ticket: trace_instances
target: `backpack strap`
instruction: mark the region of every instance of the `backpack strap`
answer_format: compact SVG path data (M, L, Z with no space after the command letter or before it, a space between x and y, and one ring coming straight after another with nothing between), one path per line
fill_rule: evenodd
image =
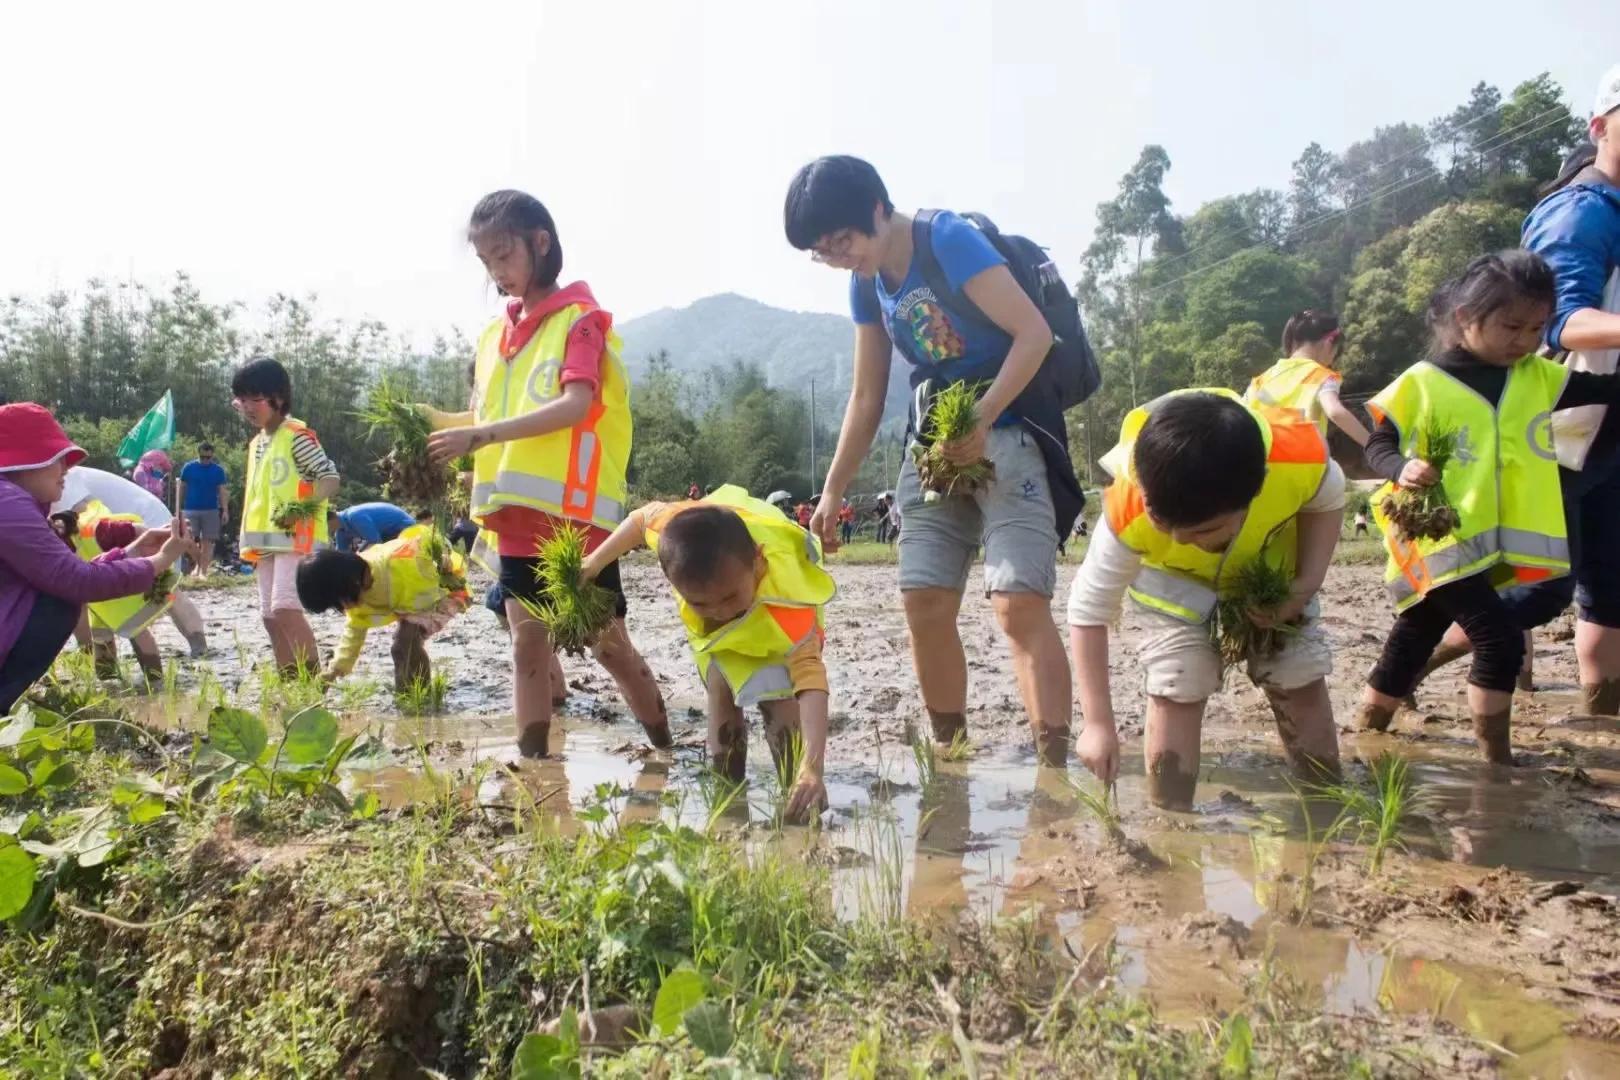
M987 327L995 329L996 325L966 293L952 288L939 262L932 243L932 230L938 209L922 209L917 212L912 223L912 234L915 259L924 282L942 305L949 307L953 313L965 316Z

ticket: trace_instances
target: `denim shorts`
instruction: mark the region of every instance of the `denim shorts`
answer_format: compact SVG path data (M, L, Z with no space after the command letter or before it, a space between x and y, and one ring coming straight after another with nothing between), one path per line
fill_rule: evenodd
M934 502L925 502L917 473L908 453L902 467L896 492L901 511L899 541L899 583L902 591L930 588L965 590L974 557L982 544L986 593L1033 593L1051 598L1055 590L1057 539L1054 508L1044 459L1034 437L1019 424L991 429L985 455L995 466L995 478L986 490L972 495L949 496Z

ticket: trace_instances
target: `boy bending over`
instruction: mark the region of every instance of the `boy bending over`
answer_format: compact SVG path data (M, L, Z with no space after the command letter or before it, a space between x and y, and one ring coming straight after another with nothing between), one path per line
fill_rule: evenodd
M1295 414L1249 406L1227 389L1174 391L1128 414L1119 442L1102 461L1114 479L1104 494L1104 509L1070 596L1071 643L1084 719L1077 755L1099 779L1111 783L1118 773L1119 749L1109 684L1108 636L1128 592L1147 620L1138 653L1146 678L1145 758L1151 800L1162 808L1191 809L1199 768L1201 723L1207 698L1222 685L1222 661L1212 635L1211 616L1242 567L1260 558L1283 570L1294 582L1286 602L1268 612L1250 612L1256 625L1289 625L1281 651L1247 657L1248 674L1270 701L1288 760L1296 771L1315 778L1338 775L1337 739L1325 679L1332 661L1315 602L1338 539L1344 502L1344 479L1316 426Z
M800 821L827 801L823 773L828 720L828 679L822 657L823 625L822 606L836 594L835 584L820 564L821 549L815 538L769 505L728 484L700 501L648 504L633 512L583 564L587 580L628 552L644 545L656 552L663 572L673 587L694 657L708 693L708 749L717 768L735 782L745 778L746 730L743 709L757 703L765 717L767 743L780 770L794 733L802 733L805 751L788 801L787 818Z

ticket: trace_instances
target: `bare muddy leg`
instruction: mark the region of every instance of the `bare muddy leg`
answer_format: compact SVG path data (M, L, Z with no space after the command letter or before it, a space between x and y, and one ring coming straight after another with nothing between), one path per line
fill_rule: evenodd
M1336 782L1341 776L1337 734L1333 721L1331 702L1324 679L1319 679L1303 687L1287 691L1269 687L1263 688L1274 715L1280 739L1291 768L1301 779L1315 783Z
M1201 724L1205 701L1179 702L1163 697L1149 695L1144 737L1144 749L1149 796L1154 805L1164 809L1191 810L1199 772Z
M1507 708L1490 714L1474 713L1473 726L1477 741L1487 761L1493 764L1512 765L1513 761L1510 733L1511 708Z
M617 618L593 647L595 658L609 672L632 713L641 724L651 745L658 748L668 748L672 743L665 703L660 689L646 662L631 642L623 618Z
M1192 810L1198 775L1198 768L1195 760L1190 766L1184 766L1179 755L1172 751L1165 750L1155 755L1150 754L1147 760L1147 775L1150 800L1154 805L1164 809L1187 811Z
M1605 679L1595 683L1583 683L1582 692L1584 703L1584 712L1589 715L1615 716L1620 713L1620 678L1615 679Z
M742 710L736 704L731 690L720 672L717 664L711 664L707 678L708 718L708 735L707 746L712 769L733 782L742 782L746 777L747 745L746 720Z
M965 715L961 712L939 712L929 707L928 712L933 738L938 743L949 745L960 735L965 737L966 727Z

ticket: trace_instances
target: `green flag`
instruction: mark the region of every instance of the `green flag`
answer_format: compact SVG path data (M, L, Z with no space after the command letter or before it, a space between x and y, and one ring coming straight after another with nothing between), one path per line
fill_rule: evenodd
M117 453L122 466L127 469L133 467L144 453L153 450L167 450L172 446L174 435L174 425L172 391L166 391L162 399L150 409L132 429L119 446Z

